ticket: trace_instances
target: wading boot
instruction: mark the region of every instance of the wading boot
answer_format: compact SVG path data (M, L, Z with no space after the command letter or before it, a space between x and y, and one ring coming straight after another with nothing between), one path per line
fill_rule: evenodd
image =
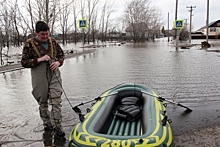
M52 131L53 129L53 127L51 123L46 123L48 124L44 124L44 130L47 131Z
M61 127L59 127L55 129L55 136L59 138L65 138L65 133Z

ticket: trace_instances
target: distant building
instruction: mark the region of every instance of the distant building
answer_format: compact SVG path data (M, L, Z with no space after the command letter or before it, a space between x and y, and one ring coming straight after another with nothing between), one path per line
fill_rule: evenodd
M108 34L110 38L118 38L122 35L121 34L120 32L113 31L115 32L109 32Z
M214 21L210 23L209 22L208 29L208 34L210 39L220 39L220 20L216 20L218 21ZM191 33L192 39L205 39L207 34L207 27L205 26L201 28L196 31L197 32Z

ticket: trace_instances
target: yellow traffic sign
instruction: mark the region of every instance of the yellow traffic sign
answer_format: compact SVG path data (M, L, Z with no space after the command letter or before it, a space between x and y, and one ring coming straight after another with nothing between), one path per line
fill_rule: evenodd
M87 19L79 19L78 22L78 28L88 28L88 23Z
M177 29L183 29L184 27L184 20L175 20L174 24L174 28Z

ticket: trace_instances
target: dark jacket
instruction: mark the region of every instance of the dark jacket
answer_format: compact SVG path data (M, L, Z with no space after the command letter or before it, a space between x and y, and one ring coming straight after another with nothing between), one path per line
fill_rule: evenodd
M49 36L48 43L48 50L46 50L36 38L31 38L26 41L24 45L22 54L21 65L26 68L31 68L36 67L39 63L37 62L37 58L41 57L47 54L49 56L56 61L59 61L61 66L63 65L64 59L65 58L64 53L62 49L59 44L58 44L54 38L50 38ZM37 48L37 52L36 50Z

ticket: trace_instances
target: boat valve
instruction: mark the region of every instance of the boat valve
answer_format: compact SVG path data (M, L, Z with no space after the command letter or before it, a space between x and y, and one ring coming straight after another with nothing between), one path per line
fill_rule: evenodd
M143 139L139 139L139 143L143 144L142 143L145 141Z

